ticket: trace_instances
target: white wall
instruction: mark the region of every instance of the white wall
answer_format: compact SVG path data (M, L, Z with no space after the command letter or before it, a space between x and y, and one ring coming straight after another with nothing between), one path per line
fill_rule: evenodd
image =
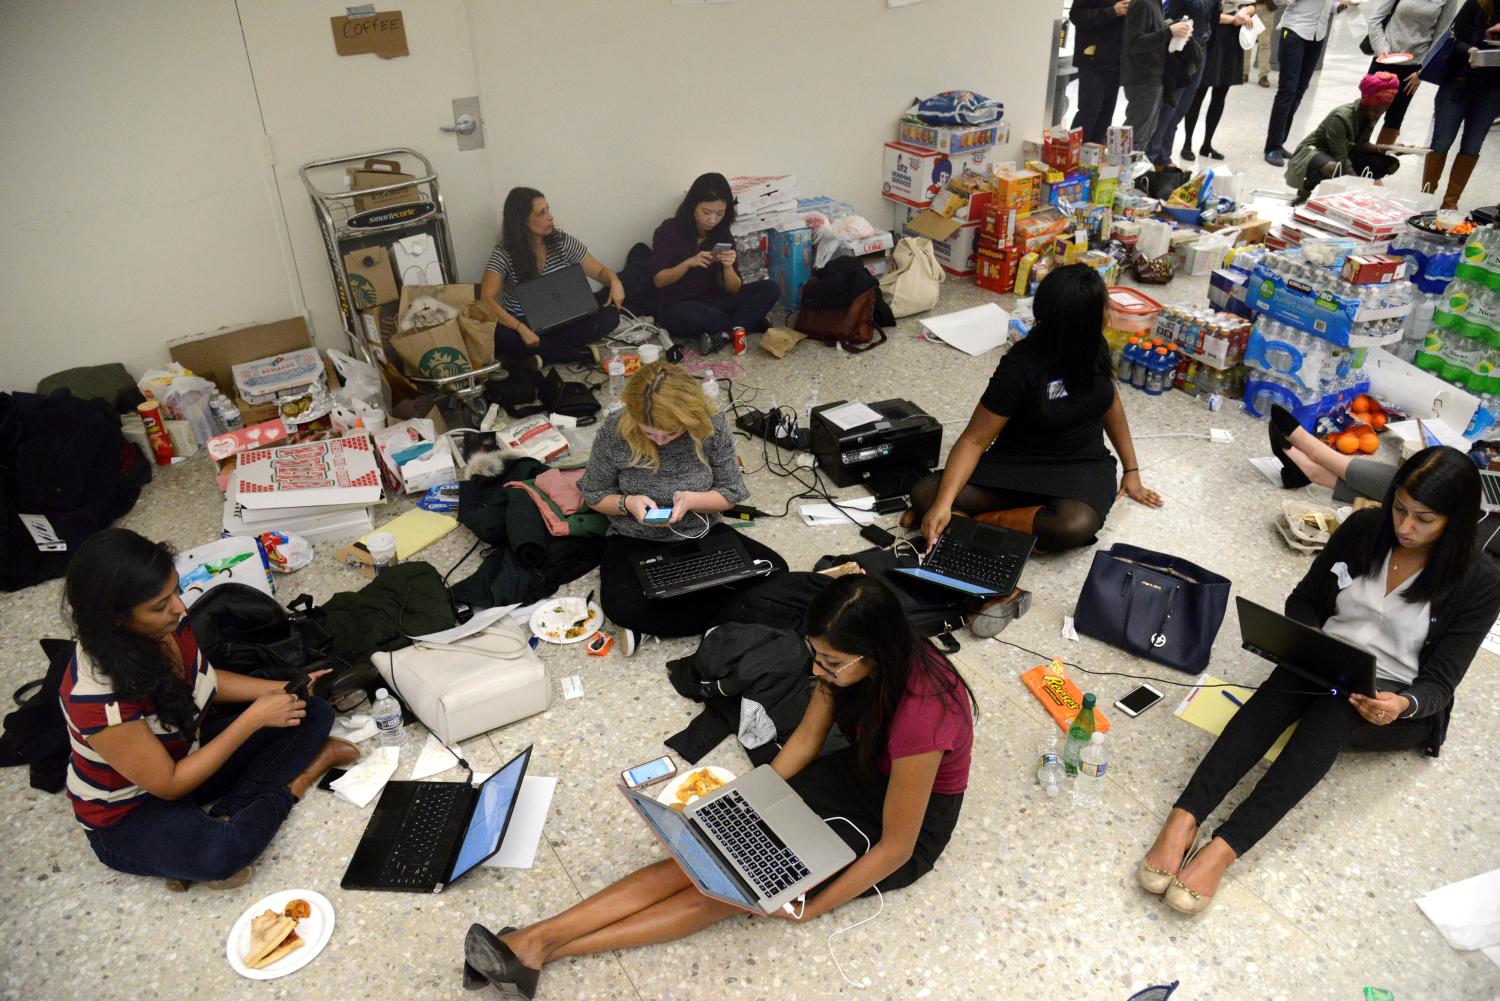
M890 10L884 0L740 0L732 3L674 6L670 0L476 0L470 6L497 206L513 185L535 186L546 193L559 225L585 241L605 263L618 268L632 242L647 241L698 173L797 174L802 195L827 194L852 203L878 226L890 226L890 212L880 198L882 143L894 137L896 121L913 97L961 87L1005 101L1014 144L1041 131L1051 24L1063 6L1055 0L935 0Z
M0 277L0 390L32 390L41 376L73 366L120 360L135 373L166 357L165 342L184 334L294 314L294 296L280 243L256 104L233 2L117 3L76 0L0 1Z

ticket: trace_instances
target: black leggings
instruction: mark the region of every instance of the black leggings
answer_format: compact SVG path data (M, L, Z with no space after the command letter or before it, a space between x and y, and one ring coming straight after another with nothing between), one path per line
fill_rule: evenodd
M1205 121L1205 130L1202 148L1206 150L1212 148L1212 140L1223 113L1229 88L1216 86L1211 88L1205 85L1199 88L1185 116L1184 149L1191 149L1193 135L1204 100L1205 94L1212 90Z
M533 348L525 345L517 331L497 325L495 336L495 350L498 357L510 360L534 354L539 355L543 363L550 365L592 361L586 347L610 334L619 324L619 312L612 307L605 307L590 315L538 334L539 345Z
M661 548L661 542L610 534L606 539L601 563L600 601L605 615L615 624L647 635L669 637L700 635L717 622L720 612L727 609L739 591L763 582L764 576L753 577L731 584L718 586L663 599L648 598L643 592L635 571L635 560L649 550ZM768 560L774 568L773 572L785 572L789 566L777 552L742 533L739 538L750 558ZM702 526L696 517L690 517L677 527L686 535L693 535L693 526ZM710 530L709 537L736 530L720 522Z
M1082 500L1052 497L1020 491L966 484L959 492L953 504L954 511L973 516L993 511L1036 506L1042 508L1035 515L1032 531L1036 536L1039 548L1052 552L1075 548L1090 544L1103 524L1103 519L1092 506ZM915 484L910 492L913 508L918 517L925 515L935 501L941 478L941 471L926 477Z
M1357 712L1344 696L1288 694L1287 690L1307 693L1317 686L1284 667L1277 667L1253 696L1233 716L1194 773L1175 806L1191 813L1200 825L1230 791L1262 757L1289 724L1299 722L1286 746L1243 802L1216 831L1239 856L1251 849L1322 779L1343 748L1384 751L1407 750L1421 746L1430 735L1432 719L1399 720L1383 726L1372 725Z

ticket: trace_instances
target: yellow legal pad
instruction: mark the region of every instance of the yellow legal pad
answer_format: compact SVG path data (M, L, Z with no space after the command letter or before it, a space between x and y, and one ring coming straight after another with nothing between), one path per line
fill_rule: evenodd
M378 527L375 531L389 533L395 537L398 560L405 561L451 532L459 525L456 519L450 516L415 508ZM366 544L372 532L362 537L359 541Z
M1239 707L1222 694L1227 692L1243 703L1254 694L1252 690L1233 685L1221 688L1199 687L1191 690L1174 712L1176 716L1203 730L1216 736L1220 734ZM1269 762L1275 762L1297 725L1293 723L1281 734L1266 753L1263 758ZM1225 685L1222 679L1204 674L1201 685Z

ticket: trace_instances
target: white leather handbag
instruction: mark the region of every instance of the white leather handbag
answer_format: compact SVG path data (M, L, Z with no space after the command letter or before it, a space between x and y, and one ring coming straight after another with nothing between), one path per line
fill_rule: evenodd
M892 314L899 318L929 310L937 304L945 274L938 263L931 242L921 237L902 237L892 254L894 270L881 279L880 285L889 302Z
M454 743L544 711L550 704L551 690L544 666L518 626L504 619L466 637L443 643L418 640L408 647L392 652L376 652L371 659L381 675L419 720L446 743Z

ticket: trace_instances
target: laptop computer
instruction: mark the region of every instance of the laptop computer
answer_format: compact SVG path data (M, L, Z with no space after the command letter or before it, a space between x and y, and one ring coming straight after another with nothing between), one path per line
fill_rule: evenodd
M529 746L476 787L464 782L395 781L387 784L341 881L341 888L437 893L500 850L533 749Z
M572 265L545 274L516 286L515 293L525 315L527 325L536 333L548 331L594 313L598 310L598 305L581 265Z
M774 567L765 560L752 560L735 533L716 533L704 539L665 544L638 557L635 562L635 569L643 591L648 598L667 598L760 575L769 574Z
M895 568L894 572L977 596L1010 595L1035 544L1035 535L984 523L968 517L954 517L929 553L922 560L920 566Z
M688 805L680 812L639 791L619 787L661 843L703 894L756 914L770 914L827 879L854 860L854 852L769 765L763 765Z
M1238 595L1236 600L1244 649L1286 667L1319 687L1330 687L1337 696L1356 692L1369 696L1376 695L1375 677L1376 663L1373 654L1251 601Z

